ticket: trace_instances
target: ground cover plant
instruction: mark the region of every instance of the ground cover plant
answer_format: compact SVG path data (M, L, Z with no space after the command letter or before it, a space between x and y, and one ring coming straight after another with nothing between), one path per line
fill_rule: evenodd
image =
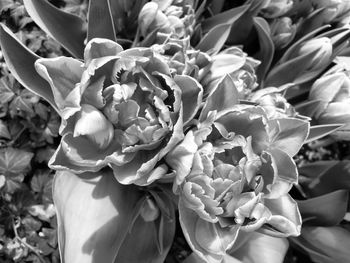
M1 104L0 143L0 258L1 262L316 262L346 262L349 257L349 181L350 100L349 19L350 1L279 0L248 1L154 0L150 1L96 0L47 1L43 0L4 0L0 2L1 20L0 32L1 60L0 98Z

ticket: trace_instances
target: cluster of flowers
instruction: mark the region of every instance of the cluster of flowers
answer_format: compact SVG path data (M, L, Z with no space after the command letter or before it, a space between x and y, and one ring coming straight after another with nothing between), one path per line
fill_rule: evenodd
M230 14L236 19L255 4L266 18L271 19L272 38L279 50L286 47L295 36L295 27L285 28L289 18L278 18L290 10L293 3L281 5L279 1L251 1L250 5L207 21L201 25L197 20L199 11L205 4L198 7L198 1L180 0L158 1L154 0L145 4L137 15L139 25L132 46L125 49L115 41L98 37L89 39L85 47L82 60L69 57L43 58L35 60L35 71L50 84L52 92L52 103L57 109L62 119L60 130L62 137L59 147L49 162L51 168L60 171L67 171L84 176L99 173L106 167L112 170L116 181L122 185L134 185L145 190L170 185L178 206L181 226L188 243L195 253L206 262L221 262L226 253L234 244L240 231L258 231L277 237L296 236L300 234L302 221L296 201L288 194L294 184L298 183L298 171L293 158L305 142L309 134L310 118L300 115L283 95L289 87L288 83L303 84L320 74L334 57L332 50L345 35L339 31L298 42L285 53L267 75L264 88L260 88L262 73L260 66L268 67L265 61L259 61L249 56L238 46L223 47L225 42L219 34L229 36L233 20L228 24ZM311 86L310 100L322 101L314 113L319 122L331 123L326 118L344 107L343 101L348 100L350 96L340 91L349 81L345 70L339 69L341 62ZM155 221L160 217L161 203L154 197L154 203L145 202L140 214L146 222ZM339 84L330 94L318 91L336 80ZM201 40L194 44L200 31L208 32ZM324 49L318 50L320 42Z
M96 172L107 166L111 167L119 183L145 186L158 182L173 182L173 190L179 197L179 208L181 224L187 239L193 250L210 262L214 260L220 261L225 253L234 243L239 231L252 231L263 228L265 232L279 236L299 235L301 227L301 219L296 203L287 193L298 180L296 166L292 158L299 150L307 136L309 127L308 122L298 118L292 108L275 87L256 92L257 85L255 71L259 62L249 57L238 47L232 47L211 56L189 46L188 39L193 23L193 11L190 5L181 6L177 4L160 6L155 2L149 2L141 11L139 18L143 21L140 32L145 36L156 30L159 39L167 38L164 43L157 43L149 47L136 47L125 50L117 43L107 39L95 38L88 42L85 48L83 62L72 58L62 57L36 60L35 67L40 76L47 80L52 88L54 99L62 118L60 132L62 140L50 163L51 168L58 170L68 170L75 173Z

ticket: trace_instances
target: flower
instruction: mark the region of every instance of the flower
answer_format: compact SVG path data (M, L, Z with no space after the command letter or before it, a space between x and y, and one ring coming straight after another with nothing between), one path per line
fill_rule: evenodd
M138 18L140 30L140 34L142 37L146 37L153 33L165 33L169 34L172 33L177 35L178 37L183 38L192 34L195 21L194 16L194 11L192 5L184 0L179 1L152 1L145 4L141 10Z
M262 15L267 18L274 18L279 17L287 13L293 7L294 1L292 0L271 0L267 3L265 4L261 11Z
M317 108L313 117L321 124L330 124L334 123L341 124L345 124L343 127L333 133L332 136L337 139L346 140L350 140L350 138L347 134L350 128L350 81L349 74L345 71L337 71L333 72L327 73L320 78L312 85L309 96L309 100L315 100L321 102Z
M269 86L281 86L288 83L301 84L313 79L323 71L330 63L334 57L333 51L334 53L337 48L338 42L337 38L348 33L335 33L334 35L329 37L324 36L320 37L312 38L308 40L296 43L287 50L282 57L270 71L264 83Z
M272 21L270 25L272 39L277 49L281 49L287 46L294 38L296 34L297 29L297 25L293 23L290 17L282 17Z
M211 63L210 63L199 71L199 80L203 87L205 96L209 94L223 77L228 74L232 78L239 93L241 99L245 98L250 92L258 86L257 82L257 78L255 74L255 69L260 63L260 62L250 57L239 48L237 47L230 47L211 57Z
M287 117L295 117L297 114L294 108L285 98L281 93L285 87L275 88L277 87L269 87L262 89L258 90L250 94L249 101L255 102L262 106L266 112L268 119L275 119Z
M195 80L188 76L172 76L168 65L163 57L152 48L133 48L124 51L118 44L110 40L97 38L92 40L87 44L84 55L84 63L74 59L62 57L50 59L40 59L35 63L38 73L49 82L52 88L56 102L62 117L62 123L60 130L62 137L61 143L50 161L50 167L59 170L67 170L77 173L82 173L86 171L98 171L107 165L113 168L115 176L120 183L146 185L165 176L168 171L167 166L160 161L183 137L183 125L193 117L199 106L192 103L201 101L201 88Z
M258 106L235 104L230 110L218 111L207 110L208 101L201 110L208 113L205 119L187 133L184 140L167 154L166 161L176 174L174 189L180 196L179 206L180 220L186 239L194 252L207 262L220 262L227 249L233 246L239 231L254 231L258 229L271 235L281 236L300 235L301 219L296 203L288 194L293 184L297 183L297 169L292 157L297 153L307 136L309 127L308 122L292 118L282 118L269 120L263 107Z

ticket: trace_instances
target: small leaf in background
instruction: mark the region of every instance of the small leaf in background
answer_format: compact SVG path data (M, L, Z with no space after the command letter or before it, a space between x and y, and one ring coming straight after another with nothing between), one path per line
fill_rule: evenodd
M23 173L29 166L31 160L33 156L33 153L30 153L23 150L11 148L7 148L3 149L0 152L0 173L2 173L6 175Z
M0 102L1 104L5 104L12 100L12 99L15 95L10 86L11 83L7 83L10 81L6 81L6 78L4 77L0 79Z
M19 149L9 148L5 148L0 151L0 174L4 175L6 179L6 188L7 192L12 193L17 189L20 188L20 185L24 178L24 173L30 166L30 162L34 154Z
M32 189L35 193L39 194L40 198L43 203L44 204L53 203L52 196L52 188L53 174L49 172L51 171L49 170L45 170L47 171L39 171L35 173L32 179L30 184Z
M9 131L5 123L5 121L4 123L1 119L0 122L0 138L11 139L11 136Z

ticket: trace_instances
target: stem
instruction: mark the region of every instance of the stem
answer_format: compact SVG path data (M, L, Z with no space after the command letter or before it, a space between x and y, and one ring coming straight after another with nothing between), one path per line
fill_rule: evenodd
M36 248L29 244L19 236L17 230L18 226L15 224L15 220L13 218L12 220L12 225L15 236L15 239L20 242L20 243L26 247L32 252L39 258L40 262L45 263L45 260L43 259L41 253L40 255L40 250Z

